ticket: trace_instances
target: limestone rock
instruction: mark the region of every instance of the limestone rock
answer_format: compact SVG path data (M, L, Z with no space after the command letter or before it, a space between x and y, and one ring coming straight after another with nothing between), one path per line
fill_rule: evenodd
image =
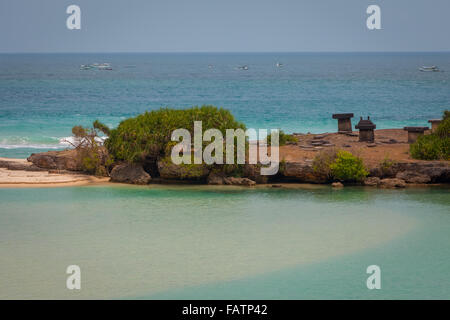
M299 182L320 183L326 183L327 178L317 174L313 171L312 163L304 162L289 162L289 161L284 164L281 174L286 177L291 178Z
M376 177L369 177L364 180L364 185L369 186L378 186L380 183L380 178Z
M224 178L223 174L218 173L214 172L211 172L208 176L207 180L207 184L212 185L223 185L224 183Z
M79 162L77 155L77 151L74 149L70 150L58 151L51 151L33 154L27 158L28 161L33 163L36 167L47 169L53 169L75 171L81 171L81 165Z
M252 180L247 178L229 177L225 177L223 180L224 184L229 185L239 185L248 186L252 186L256 185L256 182Z
M396 178L388 178L380 180L380 187L385 188L405 188L406 184L404 180Z
M124 163L126 164L120 164L115 166L110 173L111 181L116 182L128 183L135 184L147 184L151 181L151 176L144 170L142 164L130 164Z
M256 164L245 164L243 170L243 176L248 178L254 181L259 184L265 184L268 182L269 176L265 175L261 175L261 166Z
M425 174L422 174L418 172L412 171L405 171L397 173L396 178L398 178L404 180L408 183L412 183L421 184L429 183L431 181L431 177Z
M46 169L40 168L26 160L20 159L16 159L0 158L0 168L5 168L9 170L13 170L34 171L46 171Z
M161 178L165 179L184 180L203 180L207 178L210 172L210 170L206 164L183 164L179 165L173 164L169 159L164 159L157 162L158 170Z
M342 188L345 186L340 182L335 182L330 185L334 188Z
M442 161L428 161L418 160L413 162L397 162L388 168L382 169L378 167L370 169L370 176L376 176L380 178L393 178L397 176L397 174L404 172L412 172L429 177L431 183L450 183L450 163ZM427 179L422 177L422 180Z

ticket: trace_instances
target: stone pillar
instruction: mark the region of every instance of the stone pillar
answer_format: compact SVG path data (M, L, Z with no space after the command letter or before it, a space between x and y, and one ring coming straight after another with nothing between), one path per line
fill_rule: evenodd
M366 129L368 130L361 129L359 132L359 141L364 142L374 142L374 130L372 129Z
M374 130L376 126L370 119L370 117L367 118L367 120L363 120L361 116L359 123L354 127L359 130L359 141L362 142L369 142L373 143L374 141Z
M338 121L338 132L352 132L352 128L351 119L354 115L353 113L345 113L341 114L333 114L332 117L333 119L337 119Z
M442 121L442 119L431 119L427 121L430 123L431 123L431 130L433 133L436 132L437 128Z
M411 143L409 144L416 142L417 138L420 136L424 135L424 131L429 130L429 128L427 127L404 127L404 131L405 129L408 133L408 143Z

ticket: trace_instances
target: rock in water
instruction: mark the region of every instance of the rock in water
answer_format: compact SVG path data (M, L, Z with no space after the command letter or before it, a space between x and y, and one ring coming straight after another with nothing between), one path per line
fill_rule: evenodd
M151 176L144 170L142 164L121 164L114 167L110 174L111 181L116 182L128 183L135 184L147 184L151 181Z

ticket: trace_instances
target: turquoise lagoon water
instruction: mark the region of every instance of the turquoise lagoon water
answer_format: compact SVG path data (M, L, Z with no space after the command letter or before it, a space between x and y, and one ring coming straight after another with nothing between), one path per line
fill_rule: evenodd
M450 200L448 188L411 188L404 190L384 190L350 187L337 191L325 186L305 186L287 189L189 186L136 186L110 185L57 188L0 188L0 298L148 298L152 299L181 298L294 299L298 298L377 299L450 298ZM76 292L65 289L67 265L80 265L82 277L82 289ZM368 290L366 286L366 267L377 264L381 268L382 290Z
M200 54L0 54L0 156L13 157L25 157L34 152L66 147L62 140L71 135L71 128L77 124L87 125L97 118L114 127L123 119L142 112L166 106L182 108L194 105L212 104L230 109L237 118L251 128L280 128L288 132L323 132L336 130L336 121L331 119L331 113L352 111L355 115L354 125L359 116L371 116L378 128L402 127L408 125L428 125L427 119L440 117L443 109L450 108L450 53L319 53ZM79 70L80 64L109 62L114 67L112 71ZM417 69L423 65L436 65L445 72L421 72ZM237 68L247 64L250 70L244 71ZM284 63L284 68L276 68L276 62Z

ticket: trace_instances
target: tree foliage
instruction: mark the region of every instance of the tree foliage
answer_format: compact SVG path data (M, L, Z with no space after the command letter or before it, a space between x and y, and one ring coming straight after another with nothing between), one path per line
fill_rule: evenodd
M106 148L115 160L133 162L141 162L148 158L158 158L170 155L169 152L172 143L171 138L172 132L177 129L187 129L191 134L192 140L194 135L194 121L202 121L202 131L213 128L220 130L225 138L226 129L236 129L240 128L245 130L245 125L235 120L233 115L227 110L211 106L206 106L198 107L197 106L187 109L178 109L162 108L158 110L148 112L122 121L117 128L109 131L109 136L105 143Z
M79 163L82 170L89 173L101 176L107 176L107 167L110 163L109 158L102 146L102 141L99 135L100 128L106 131L109 130L107 126L96 120L91 128L80 126L74 126L72 129L72 133L74 138L74 142L67 141L75 148L77 155L77 160Z

